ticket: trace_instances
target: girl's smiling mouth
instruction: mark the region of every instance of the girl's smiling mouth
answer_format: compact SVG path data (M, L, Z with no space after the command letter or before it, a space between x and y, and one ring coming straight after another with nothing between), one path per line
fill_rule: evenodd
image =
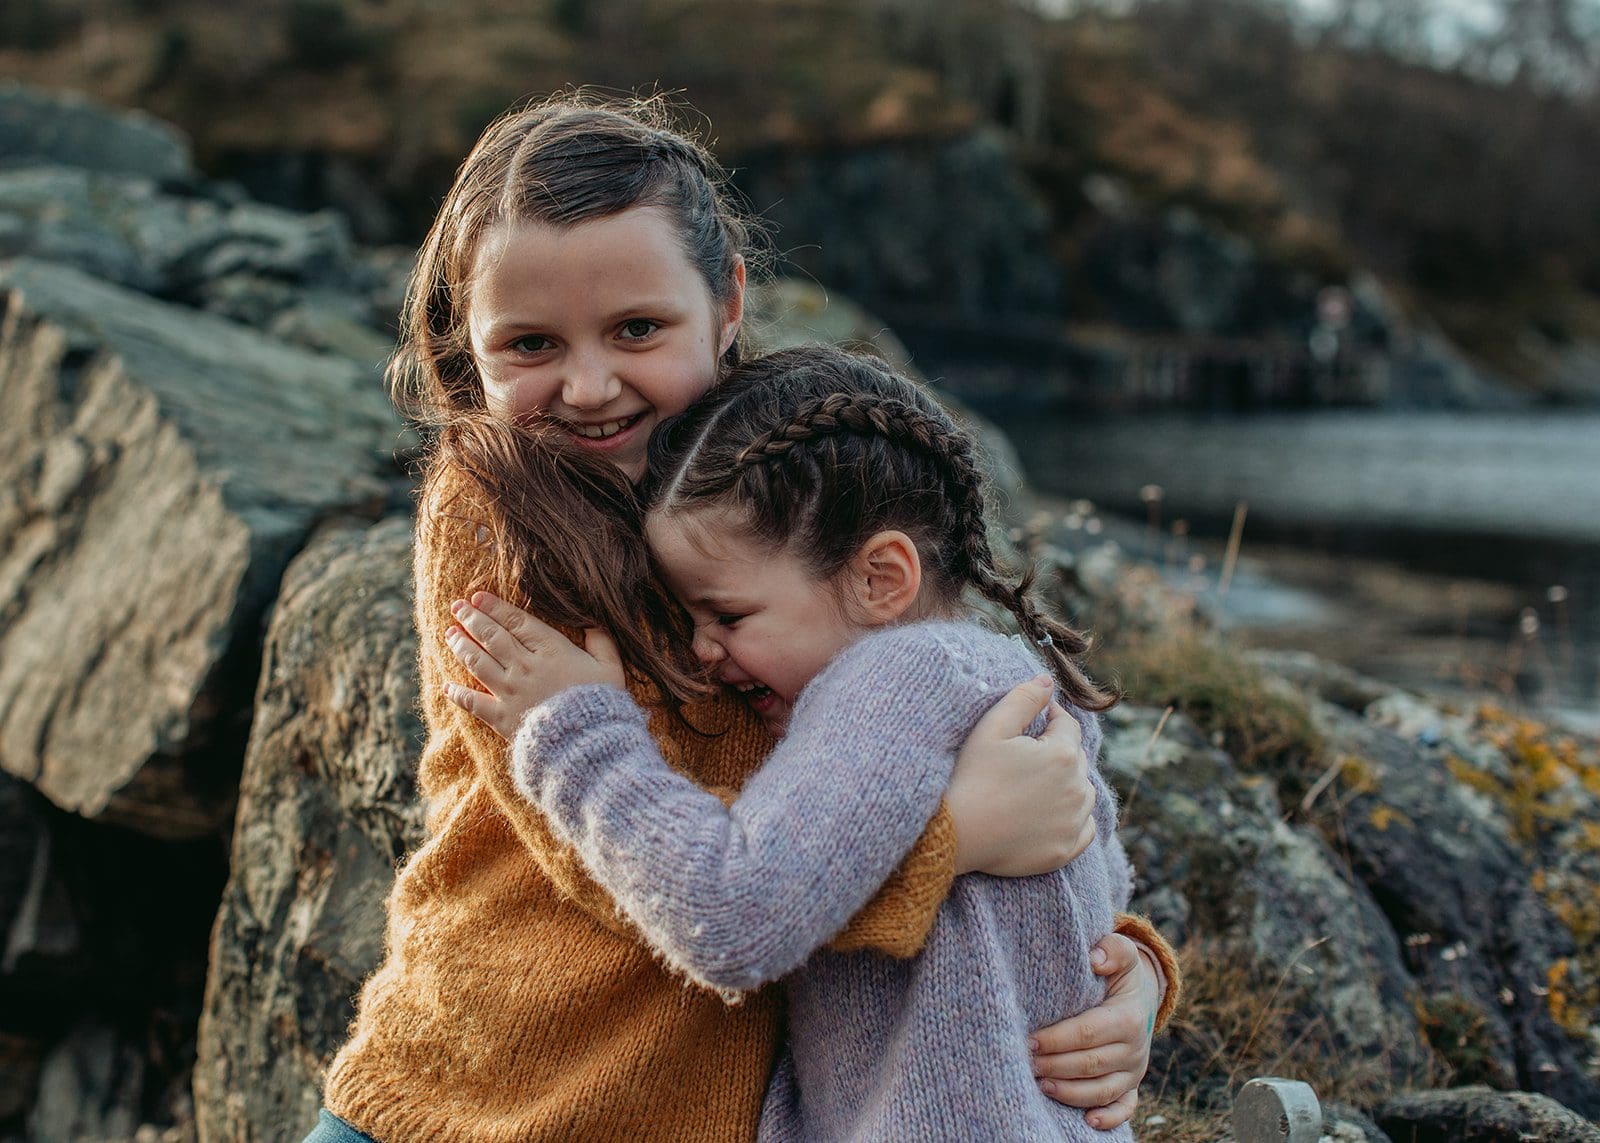
M769 715L780 700L772 689L756 682L729 684L759 715Z
M567 420L561 422L563 426L573 437L586 446L604 448L619 446L645 418L648 411L642 411L622 418L617 418L599 422L583 423Z

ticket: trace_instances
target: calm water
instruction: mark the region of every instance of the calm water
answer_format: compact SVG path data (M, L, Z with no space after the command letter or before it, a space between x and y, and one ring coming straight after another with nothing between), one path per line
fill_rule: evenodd
M1600 411L1503 414L1320 412L1216 419L1167 414L1108 419L1009 417L989 410L1017 445L1031 479L1041 488L1142 517L1141 487L1162 486L1164 519L1189 518L1199 533L1224 534L1237 502L1249 502L1247 537L1285 540L1320 550L1378 557L1421 571L1509 583L1539 601L1553 584L1566 588L1573 633L1590 679L1600 667Z

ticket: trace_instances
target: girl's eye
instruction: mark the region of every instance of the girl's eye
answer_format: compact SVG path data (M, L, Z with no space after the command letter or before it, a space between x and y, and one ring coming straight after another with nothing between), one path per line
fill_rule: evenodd
M660 328L657 323L648 319L633 319L623 324L621 334L624 339L633 340L645 338Z
M719 614L715 616L715 622L719 625L725 627L731 627L737 624L744 616L736 614Z
M510 343L513 349L525 353L537 353L549 348L552 343L548 337L536 334L527 334L519 337Z

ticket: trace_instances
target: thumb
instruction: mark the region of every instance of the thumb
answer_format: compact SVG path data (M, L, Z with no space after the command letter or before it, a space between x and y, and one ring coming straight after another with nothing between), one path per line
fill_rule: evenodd
M584 649L589 655L602 664L616 669L619 675L622 673L622 658L614 638L605 630L598 628L587 628L584 634Z
M1133 941L1118 933L1110 933L1095 946L1091 954L1091 970L1100 976L1117 977L1130 971L1139 964L1139 952Z
M1026 733L1028 728L1050 701L1053 691L1051 675L1041 674L1033 679L1014 687L981 718L969 739L984 736L997 740L1018 737Z

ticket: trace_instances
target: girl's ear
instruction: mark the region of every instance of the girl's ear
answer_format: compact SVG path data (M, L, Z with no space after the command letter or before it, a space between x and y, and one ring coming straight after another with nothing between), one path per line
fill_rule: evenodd
M744 256L738 255L735 260L731 275L731 290L722 307L718 354L719 359L725 354L735 341L742 323L747 274Z
M922 576L920 557L916 545L906 533L896 530L885 530L875 534L862 545L848 567L852 601L863 623L869 626L883 626L900 619L913 609L920 592Z

